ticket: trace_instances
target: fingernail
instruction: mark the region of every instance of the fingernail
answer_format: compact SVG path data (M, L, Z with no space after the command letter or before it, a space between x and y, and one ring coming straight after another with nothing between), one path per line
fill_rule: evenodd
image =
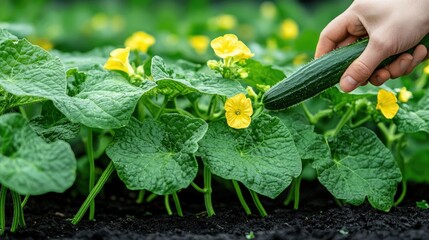
M346 76L343 81L347 84L348 87L353 89L357 87L359 84L359 82L358 82L350 76Z

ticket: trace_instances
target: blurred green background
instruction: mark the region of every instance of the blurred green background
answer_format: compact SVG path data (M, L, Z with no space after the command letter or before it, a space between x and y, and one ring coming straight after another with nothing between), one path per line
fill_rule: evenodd
M54 48L61 51L80 51L84 52L98 47L109 46L122 46L125 39L135 31L144 31L156 37L157 43L152 47L152 51L159 55L168 55L174 57L183 57L196 58L189 49L189 38L196 35L203 35L212 39L226 33L233 33L246 43L256 43L252 50L259 46L263 48L268 47L307 53L311 55L314 51L320 31L332 19L347 8L352 0L304 1L283 0L279 1L220 1L198 0L183 1L151 0L134 0L122 1L118 0L90 1L77 0L73 1L56 1L36 0L32 1L16 0L0 0L0 28L5 28L20 37L26 37L35 44L43 45L47 48ZM296 22L299 28L299 33L295 38L287 39L281 37L281 24L286 19L290 19Z

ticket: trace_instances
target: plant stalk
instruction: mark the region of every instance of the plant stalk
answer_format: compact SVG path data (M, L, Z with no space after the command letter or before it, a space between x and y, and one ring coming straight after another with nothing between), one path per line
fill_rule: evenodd
M144 203L143 202L145 194L145 190L143 189L144 190L140 190L138 196L138 197L136 201L137 205L138 204Z
M298 210L299 206L300 196L300 186L302 178L302 176L301 174L298 178L294 179L295 184L294 185L294 210Z
M198 186L196 183L192 182L191 181L191 186L197 191L201 193L205 193L206 191L206 189L204 189Z
M95 184L95 163L94 159L93 140L93 133L92 128L87 127L87 136L86 147L87 157L89 164L89 172L90 170L89 177L89 191L90 193L93 189ZM95 201L91 201L90 205L89 220L94 220L95 210Z
M15 232L21 225L21 227L25 227L26 224L25 223L24 217L23 210L21 206L21 198L19 194L13 191L11 191L13 203L14 211L12 224L10 232Z
M243 196L239 185L237 181L236 180L232 180L233 185L240 202L245 211L247 215L251 215L251 211Z
M211 173L210 169L206 166L204 166L204 174L203 172L204 178L204 188L206 191L204 194L204 199L207 212L208 216L210 217L214 215L215 215L215 213L212 204L212 200L211 195L212 191L211 180Z
M266 217L267 215L267 214L261 202L260 201L258 196L257 193L252 190L249 189L249 191L251 195L255 205L259 212L261 216L262 217Z
M5 215L5 204L6 200L7 188L6 187L2 185L1 187L0 194L0 236L4 235L6 222Z
M172 194L175 205L176 210L179 216L182 217L183 217L183 212L181 208L180 201L176 192L172 193Z
M30 195L28 194L27 194L21 204L21 207L24 208L29 199Z
M113 162L110 162L106 169L105 169L97 183L89 194L84 202L72 220L72 224L76 225L77 224L78 224L89 207L103 187L115 169Z
M164 200L165 205L168 215L171 216L173 214L170 206L169 199L169 195L165 195Z

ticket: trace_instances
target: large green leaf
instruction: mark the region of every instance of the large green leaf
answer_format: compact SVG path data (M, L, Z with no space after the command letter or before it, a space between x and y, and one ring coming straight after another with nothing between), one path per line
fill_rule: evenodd
M9 32L7 30L3 29L0 28L0 44L7 40L18 40L18 38Z
M246 91L238 81L226 79L214 76L207 75L193 71L187 71L176 65L173 69L168 69L165 64L165 63L161 57L156 56L152 58L151 73L159 88L165 93L171 95L185 95L193 92L197 92L207 94L221 95L222 96L231 97L239 93L245 93Z
M62 141L56 141L51 143L47 143L41 138L36 135L22 116L18 114L5 114L0 117L0 183L13 190L21 194L39 195L49 192L63 192L72 185L75 179L76 161L73 152L68 144Z
M146 119L142 123L133 118L126 127L118 130L112 143L106 150L107 155L111 158L114 163L119 176L129 189L134 190L146 189L159 195L170 194L188 186L196 176L198 170L198 166L194 154L198 148L197 142L203 137L207 130L207 125L202 119L193 119L177 114L161 115L159 122L152 119Z
M362 204L366 197L373 207L380 210L389 211L393 204L393 199L396 192L397 183L401 181L401 173L391 153L371 130L364 128L358 128L353 130L347 129L342 130L329 144L332 152L332 159L329 161L325 159L318 159L313 162L313 166L317 171L319 180L336 198L345 200L347 202L356 205Z
M57 140L69 140L76 137L79 133L80 129L80 124L70 122L63 114L56 109L51 101L46 101L42 107L42 111L41 115L31 119L30 124L31 128L40 136L44 138L46 141L51 142Z
M406 133L415 133L421 131L429 133L429 89L423 97L414 108L406 107L400 108L397 114L394 119L396 124L398 125L398 131Z
M55 97L53 101L56 107L73 122L80 123L90 127L96 128L109 129L122 127L127 124L136 105L140 97L146 92L155 87L153 82L147 81L140 87L136 87L132 85L125 79L117 73L106 71L100 68L96 68L82 74L70 76L75 78L84 77L84 80L79 80L75 88L75 92L69 94L72 96L64 95ZM73 69L69 72L76 73Z
M282 70L276 69L272 66L268 65L264 65L257 61L251 59L247 59L249 60L246 60L246 64L244 67L245 69L248 73L248 77L242 80L245 82L245 83L253 87L254 87L258 84L273 86L274 85L278 82L282 80L286 77Z
M66 91L66 83L65 74L63 66L58 58L51 55L40 47L32 45L26 39L20 40L5 40L0 45L0 87L13 95L24 96L41 97L50 99L56 96L64 95Z
M236 180L241 182L247 187L256 192L269 197L274 198L280 194L291 182L293 178L299 176L301 172L301 160L298 151L295 146L294 141L291 134L285 125L278 118L263 114L253 120L249 128L238 130L228 127L224 119L210 123L209 128L205 136L200 142L199 154L202 158L205 164L210 168L211 172L223 178Z

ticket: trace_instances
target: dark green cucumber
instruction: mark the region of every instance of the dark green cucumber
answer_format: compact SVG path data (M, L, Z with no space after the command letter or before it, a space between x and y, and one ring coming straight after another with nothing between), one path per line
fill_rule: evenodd
M265 108L271 110L277 110L284 109L299 103L316 95L338 83L342 75L350 64L363 52L367 45L369 39L365 39L330 52L321 57L306 64L286 78L281 81L268 90L263 96L263 103ZM401 54L397 54L388 58L381 63L378 68L384 67L398 57ZM429 48L429 33L419 42ZM413 48L405 52L411 52L415 49Z

